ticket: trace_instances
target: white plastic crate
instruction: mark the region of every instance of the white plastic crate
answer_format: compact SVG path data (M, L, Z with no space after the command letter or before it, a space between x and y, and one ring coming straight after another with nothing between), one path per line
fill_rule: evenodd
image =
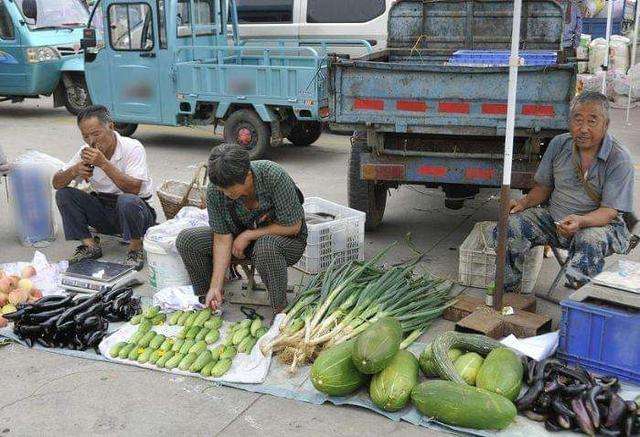
M328 222L317 224L307 224L308 232L307 247L300 261L296 264L296 268L310 274L315 274L325 270L335 258L334 266L338 266L353 260L364 260L364 237L365 213L320 198L312 197L306 199L303 206L306 214L328 213L336 217Z
M492 246L492 233L496 223L489 221L477 223L459 248L459 281L462 285L481 288L485 288L495 281L496 265L496 253ZM538 246L533 248L525 259L521 285L523 293L531 293L537 280L542 264L544 247Z

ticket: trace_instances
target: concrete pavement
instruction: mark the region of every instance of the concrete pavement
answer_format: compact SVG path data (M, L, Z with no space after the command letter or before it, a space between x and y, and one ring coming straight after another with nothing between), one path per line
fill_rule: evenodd
M185 378L129 367L69 358L11 345L0 350L0 366L3 370L3 399L0 403L0 433L10 435L174 435L180 433L194 435L245 435L249 433L268 435L422 435L433 432L403 423L395 423L375 414L355 408L311 405L212 385L197 379ZM459 211L445 210L442 193L418 187L404 187L391 193L383 227L378 233L366 235L366 254L370 255L389 242L401 239L406 232L412 232L415 243L427 252L425 268L441 276L457 279L458 248L476 222L496 219L498 204L495 191L487 190ZM44 98L17 105L0 104L0 141L9 157L15 157L29 147L64 160L68 160L82 143L73 118L63 109L53 109L50 99ZM284 147L273 150L269 157L286 167L307 197L316 196L346 204L348 137L323 134L317 145L306 148ZM205 161L210 148L221 139L209 129L174 128L142 126L134 136L145 144L152 174L157 185L166 179L190 180L196 163ZM18 244L4 194L4 187L0 187L0 263L32 259L33 249ZM632 126L624 125L624 111L613 111L612 131L632 152L636 165L640 165L640 109L632 113ZM75 244L65 242L59 230L56 242L42 250L52 261L64 258L73 250ZM536 289L542 290L548 287L558 269L554 260L545 261ZM105 243L106 258L116 260L123 255L122 248L112 239ZM558 317L557 307L541 303L540 310ZM407 257L409 252L399 247L390 257ZM449 326L445 323L439 323L426 337ZM640 192L640 172L636 172L636 193ZM630 259L640 261L640 251L636 251ZM145 286L140 290L148 296L151 290Z

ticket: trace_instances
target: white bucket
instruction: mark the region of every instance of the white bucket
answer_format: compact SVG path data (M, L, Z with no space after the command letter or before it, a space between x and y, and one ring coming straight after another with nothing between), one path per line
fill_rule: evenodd
M155 292L167 287L177 287L191 284L190 278L180 257L178 254L167 253L167 251L157 244L145 238L144 243L144 247L146 254L149 273L149 284Z

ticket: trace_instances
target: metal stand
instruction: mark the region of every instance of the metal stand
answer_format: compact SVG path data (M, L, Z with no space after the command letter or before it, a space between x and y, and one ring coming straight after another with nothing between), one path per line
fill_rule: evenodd
M240 267L243 273L245 278L229 283L225 288L225 300L231 303L235 304L259 306L265 306L270 307L271 305L266 287L261 283L255 280L256 271L254 266L246 262L234 264ZM286 293L293 293L293 289L288 289Z

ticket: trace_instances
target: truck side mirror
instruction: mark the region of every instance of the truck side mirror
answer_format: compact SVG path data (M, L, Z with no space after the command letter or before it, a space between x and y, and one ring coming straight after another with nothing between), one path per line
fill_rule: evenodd
M80 42L81 49L93 48L97 46L96 34L96 30L93 28L83 28L83 37Z
M37 21L37 1L35 0L23 0L22 5L22 10L26 18L28 18Z

